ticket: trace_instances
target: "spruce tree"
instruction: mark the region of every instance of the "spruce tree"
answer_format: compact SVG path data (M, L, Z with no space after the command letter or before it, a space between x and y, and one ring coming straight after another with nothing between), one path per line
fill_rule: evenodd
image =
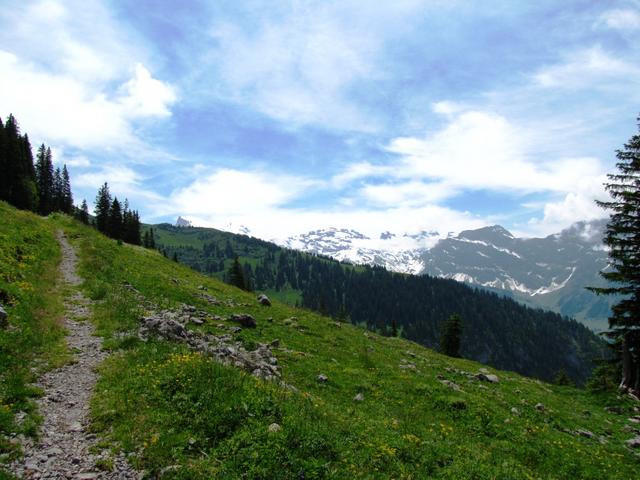
M609 319L609 330L605 334L612 340L622 367L622 378L619 386L621 390L640 395L640 134L636 134L625 144L623 149L617 151L617 173L607 175L609 182L604 185L611 198L611 201L597 201L598 205L611 211L610 217L605 234L604 243L609 247L610 267L601 273L602 277L611 282L611 286L604 288L589 288L596 293L620 295L621 299L612 309L612 313ZM638 125L640 130L640 117Z
M460 357L460 353L462 330L462 320L460 316L456 314L452 314L444 323L441 331L440 346L440 351L446 355L453 357Z
M61 211L69 215L73 213L73 199L69 175L66 165L63 165L62 173L61 196Z
M35 171L31 146L27 135L21 136L17 122L13 115L9 115L5 124L2 139L3 158L2 162L3 168L2 174L3 180L0 184L0 199L6 200L17 208L36 211L38 202L35 178Z
M247 287L246 282L244 274L244 270L240 263L237 254L234 258L233 262L228 271L227 275L228 279L228 283L237 287L246 291Z
M118 240L122 240L123 230L123 218L120 203L116 196L112 203L109 211L108 224L107 235L113 238Z
M63 182L61 170L58 166L54 171L53 182L52 205L52 211L63 211Z
M79 208L78 218L83 224L88 225L89 223L89 217L88 206L86 200L87 199L83 199L80 209Z
M39 198L38 212L42 215L47 215L53 211L53 167L50 149L42 143L37 152L36 169L36 180Z
M108 186L109 185L105 182L98 192L95 202L95 207L94 209L96 225L97 229L102 233L107 234L109 222L109 215L112 201Z

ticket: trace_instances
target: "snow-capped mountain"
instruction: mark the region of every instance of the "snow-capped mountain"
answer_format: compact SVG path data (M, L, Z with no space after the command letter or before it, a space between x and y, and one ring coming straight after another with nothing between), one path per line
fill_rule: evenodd
M376 238L372 238L354 230L346 229L328 228L313 231L277 242L282 246L311 253L329 256L342 261L358 264L378 265L397 272L418 274L424 270L424 263L421 257L425 250L436 242L439 237L437 232L422 231L414 234L403 234L399 235L389 232L383 232Z
M425 264L424 273L456 280L508 293L520 300L535 306L545 307L576 318L596 329L605 328L611 299L606 297L598 297L584 288L588 286L599 286L604 283L598 273L609 265L608 254L602 242L603 231L606 224L604 220L577 223L559 233L542 238L517 238L500 226L495 226L462 232L443 240L421 256Z
M353 230L332 228L318 230L289 238L279 244L290 248L330 256L339 260L360 264L380 265L397 272L430 275L453 279L502 292L534 306L545 307L576 318L597 329L605 328L611 299L596 296L583 287L603 285L598 273L608 265L608 254L602 243L604 219L590 222L579 222L559 233L542 238L517 238L501 226L496 225L449 235L444 239L436 232L423 231L411 234L399 234L387 231L373 238Z

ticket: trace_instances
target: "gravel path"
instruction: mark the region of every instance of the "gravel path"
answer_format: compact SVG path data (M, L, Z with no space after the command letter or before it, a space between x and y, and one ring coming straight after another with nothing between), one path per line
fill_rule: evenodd
M38 442L24 445L25 457L11 465L14 474L24 479L135 479L140 477L128 464L123 454L113 460L113 470L108 472L98 470L96 462L107 459L107 455L89 453L98 440L95 435L86 431L89 420L89 401L97 380L96 368L109 354L101 349L101 339L93 335L93 325L89 322L91 301L82 295L78 289L74 288L74 294L65 299L65 313L64 324L68 332L67 341L69 348L75 355L71 363L43 375L37 384L46 394L38 400L39 413L44 417ZM76 272L77 255L62 232L57 233L62 250L61 275L64 282L75 288L83 282Z

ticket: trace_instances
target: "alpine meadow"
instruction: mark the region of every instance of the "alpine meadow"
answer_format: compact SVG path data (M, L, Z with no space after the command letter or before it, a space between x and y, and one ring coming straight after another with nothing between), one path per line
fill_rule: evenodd
M634 479L640 470L640 49L640 8L636 1L447 2L414 0L387 3L358 0L227 1L6 0L0 14L0 479L218 479L291 480L332 479L571 480Z

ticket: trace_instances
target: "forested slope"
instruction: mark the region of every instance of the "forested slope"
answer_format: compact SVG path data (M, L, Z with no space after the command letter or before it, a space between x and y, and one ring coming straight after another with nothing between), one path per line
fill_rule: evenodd
M588 329L577 322L554 313L526 307L514 301L483 290L475 289L454 281L425 276L413 276L393 273L378 267L354 266L282 248L274 244L253 238L205 228L184 228L161 224L153 227L157 245L171 257L176 256L181 263L218 278L223 278L234 256L238 255L244 266L245 275L256 290L272 292L283 299L338 318L365 325L383 334L391 334L394 323L403 336L430 347L438 346L441 324L453 313L461 314L464 322L462 356L494 366L549 380L560 370L565 370L576 382L582 382L589 376L594 360L602 355L602 342Z

